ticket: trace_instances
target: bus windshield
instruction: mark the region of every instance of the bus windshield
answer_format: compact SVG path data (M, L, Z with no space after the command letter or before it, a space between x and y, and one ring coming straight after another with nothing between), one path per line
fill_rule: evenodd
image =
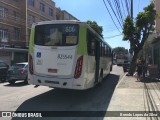
M79 29L78 25L72 24L48 24L44 25L37 25L35 28L35 45L46 46L69 46L76 45L78 42L78 27Z

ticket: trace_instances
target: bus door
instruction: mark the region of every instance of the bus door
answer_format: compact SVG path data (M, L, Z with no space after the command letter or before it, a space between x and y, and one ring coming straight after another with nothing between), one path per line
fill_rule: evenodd
M99 74L100 60L100 42L96 40L95 41L95 58L96 64L95 68L96 66L95 71L95 83L97 83L98 82Z

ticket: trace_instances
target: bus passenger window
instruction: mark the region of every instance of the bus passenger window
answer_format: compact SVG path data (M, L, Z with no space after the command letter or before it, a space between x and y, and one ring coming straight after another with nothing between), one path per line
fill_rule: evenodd
M107 57L109 57L109 47L107 47Z
M91 55L94 55L95 53L95 42L93 40L91 43Z
M105 45L105 57L107 57L107 45Z
M94 35L89 32L89 29L87 32L87 45L88 55L93 56L95 55L95 40Z
M102 56L105 57L105 44L102 44L102 49L103 53Z
M100 56L102 56L102 43L100 41Z

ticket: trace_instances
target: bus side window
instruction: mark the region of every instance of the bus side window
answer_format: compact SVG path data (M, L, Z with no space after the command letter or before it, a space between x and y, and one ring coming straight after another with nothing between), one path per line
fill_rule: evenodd
M103 55L102 44L102 42L100 42L100 54L101 52L100 56L102 57Z
M107 47L107 57L111 56L110 55L109 51L109 47Z
M87 34L87 45L88 55L93 56L95 55L95 38L93 34L91 34L91 31L90 33L88 29Z
M95 55L95 41L92 41L91 44L91 53L92 51L91 55Z
M111 53L111 49L109 47L109 57L113 56L112 55Z
M103 52L102 56L105 57L105 44L103 42L102 46L102 50Z
M105 45L105 57L107 57L107 45Z

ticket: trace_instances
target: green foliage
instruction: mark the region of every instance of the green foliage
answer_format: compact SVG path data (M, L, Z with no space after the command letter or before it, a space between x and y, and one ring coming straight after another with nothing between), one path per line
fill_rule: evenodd
M102 33L103 31L103 30L102 26L100 26L96 23L98 22L93 21L93 22L88 20L86 23L91 27L93 28L91 29L94 29L99 35L103 37Z
M154 23L156 16L156 10L154 9L154 5L152 2L151 4L144 8L144 12L140 12L137 16L136 21L136 27L139 27L141 29L146 28L151 26L149 25L154 25Z
M113 48L113 52L117 54L120 53L125 54L126 53L126 49L123 47L115 47L117 48Z
M152 2L146 7L145 7L143 12L138 13L137 17L136 18L134 23L133 19L129 16L127 16L127 18L125 20L123 27L123 40L129 40L132 48L134 52L136 52L142 49L143 46L149 35L149 33L153 31L154 30L153 27L155 20L157 13L156 15L156 10L154 8L154 3Z
M131 48L134 52L134 55L132 60L131 65L129 72L130 75L133 75L134 72L136 67L136 60L138 56L138 53L142 50L145 43L149 35L154 29L155 22L155 18L157 17L156 11L154 7L154 3L152 1L148 6L143 9L144 10L143 12L139 12L135 20L135 22L129 15L126 19L123 26L123 31L124 37L123 35L123 40L129 40L131 47Z
M133 21L131 17L129 16L128 15L125 21L125 24L123 26L123 31L124 37L123 35L123 40L127 40L130 39L130 38L133 34L135 30Z

